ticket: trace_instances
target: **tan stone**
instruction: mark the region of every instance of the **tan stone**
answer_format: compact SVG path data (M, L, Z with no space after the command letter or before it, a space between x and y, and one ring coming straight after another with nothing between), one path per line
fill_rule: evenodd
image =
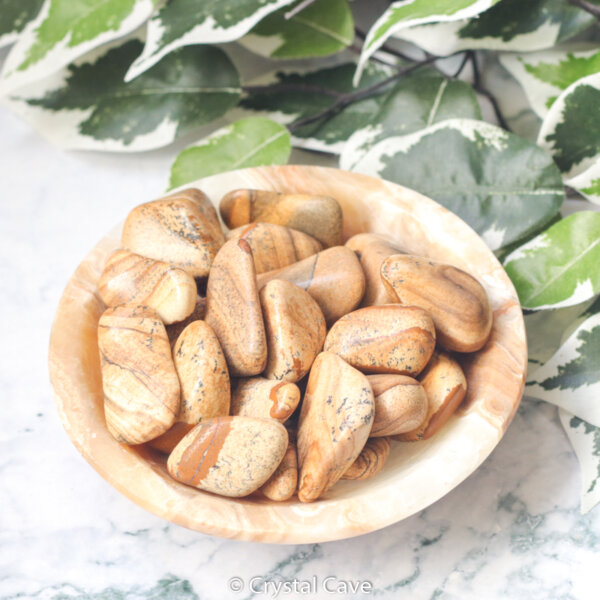
M438 342L446 349L462 352L473 352L481 349L489 337L493 318L487 295L479 281L461 269L425 258L407 255L395 255L385 259L382 265L381 274L389 289L395 291L400 302L407 305L419 306L429 312L436 326Z
M258 288L262 288L267 282L273 279L282 279L292 282L309 293L316 300L324 315L329 326L342 316L357 307L364 295L365 283L363 271L354 252L343 246L336 246L284 268L257 275Z
M428 410L424 422L415 430L393 437L401 441L413 441L429 438L437 432L456 410L466 395L467 385L466 379L460 365L446 353L436 351L420 379L428 399Z
M171 351L164 325L155 312L147 306L123 305L107 309L98 322L98 343L101 360L105 417L109 431L118 441L129 444L140 444L157 437L170 428L178 412L180 401L180 386L171 356Z
M298 433L298 456L300 475L298 496L301 502L314 501L335 484L358 456L366 443L373 423L374 409L373 393L366 377L335 354L323 352L316 359L311 370L300 415Z
M228 239L245 239L252 249L255 268L257 274L284 267L320 252L323 248L322 244L311 236L299 231L271 223L252 223L232 230L228 235Z
M265 369L267 358L267 348L265 331L259 298L252 254L249 244L244 240L231 240L226 242L217 255L212 266L207 283L206 308L205 320L215 332L226 357L231 376L247 376L259 374Z
M173 347L182 331L191 323L197 320L203 320L205 316L206 306L206 297L196 296L194 310L187 318L182 321L168 325L166 327L167 334L172 347Z
M260 488L271 476L283 459L288 446L288 435L285 427L276 421L237 416L211 418L195 426L179 443L169 457L167 464L168 471L173 478L180 482L203 490L230 497L243 497Z
M413 430L420 426L427 416L428 402L426 393L420 382L409 376L389 374L367 376L375 397L375 417L370 437L380 437L408 432Z
M123 227L122 242L124 248L140 255L162 261L185 270L194 277L202 277L207 275L211 264L217 252L225 240L215 209L209 199L199 190L190 188L151 202L139 205L130 212Z
M376 438L370 438L357 458L344 473L341 479L348 480L364 480L374 476L382 470L389 456L391 444L387 437L380 437Z
M268 282L260 291L260 297L267 339L268 354L267 365L264 373L267 378L295 382L303 378L308 372L316 356L322 349L326 334L326 325L324 316L316 301L305 291L289 281L276 279Z
M295 440L290 436L287 450L280 464L270 478L259 490L270 500L280 502L290 499L296 493L298 478L298 472L297 453Z
M395 304L361 308L340 318L328 332L324 347L325 351L337 354L353 366L367 373L392 373L416 376L425 367L435 348L435 330L432 320L425 311L417 307L412 307Z
M283 423L291 416L299 404L301 397L299 388L293 383L268 379L261 377L252 377L250 378L237 380L232 393L231 402L231 414L235 416L244 416L260 418L271 418Z
M156 311L165 325L186 319L194 310L197 293L196 284L193 277L185 271L163 262L143 257L125 250L118 250L109 257L98 284L99 292L104 303L110 307L128 303L148 306Z
M342 211L338 202L333 197L304 194L281 194L270 191L239 189L226 194L220 202L220 214L230 230L252 222L266 222L289 227L308 234L320 241L326 247L340 245L342 241Z

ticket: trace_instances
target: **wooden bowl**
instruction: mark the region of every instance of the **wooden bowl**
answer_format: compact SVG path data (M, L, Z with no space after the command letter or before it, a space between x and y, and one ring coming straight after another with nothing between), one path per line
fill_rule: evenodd
M233 499L202 492L174 481L167 475L164 459L146 448L121 446L108 432L104 420L102 386L97 341L97 322L105 308L98 294L97 283L108 255L120 246L120 226L95 246L70 279L58 307L50 339L49 366L57 407L68 435L87 461L110 483L137 504L164 519L207 534L236 539L281 543L311 543L351 537L382 528L420 511L449 492L477 468L499 442L512 419L522 396L527 360L526 340L522 314L515 290L498 261L477 234L459 218L430 199L398 185L367 176L327 168L303 166L253 168L215 175L189 185L202 189L216 205L225 192L238 188L249 188L330 195L339 200L344 212L344 237L367 231L390 235L407 251L456 265L477 277L487 290L495 316L491 338L483 350L465 358L464 365L468 383L468 395L456 415L430 440L413 443L393 443L389 461L378 475L366 481L340 481L317 502L305 505L294 499L280 504L258 497Z

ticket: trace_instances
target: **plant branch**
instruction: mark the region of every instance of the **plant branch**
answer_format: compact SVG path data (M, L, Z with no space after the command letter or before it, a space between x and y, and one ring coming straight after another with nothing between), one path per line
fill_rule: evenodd
M383 44L378 50L396 57L409 62L419 62L419 59L416 59L400 51L390 47L389 45ZM355 27L355 32L356 36L363 42L366 38L366 34L360 29Z
M315 2L317 0L303 0L299 4L289 11L284 14L284 19L289 20Z
M568 0L569 4L577 7L587 12L595 17L595 18L600 20L600 6L594 4L586 0Z
M257 85L248 85L242 86L242 91L248 93L285 93L289 92L312 93L323 95L337 99L344 95L344 93L330 88L308 84L280 83L273 83L275 84Z

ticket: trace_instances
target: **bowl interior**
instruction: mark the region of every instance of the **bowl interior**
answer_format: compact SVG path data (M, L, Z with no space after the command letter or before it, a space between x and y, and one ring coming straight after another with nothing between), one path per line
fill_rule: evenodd
M289 166L252 168L213 176L189 185L203 190L216 205L224 193L240 187L292 192L332 195L343 207L345 239L359 232L371 231L389 236L407 252L426 256L463 268L479 279L489 296L494 314L493 334L483 350L462 360L468 383L468 395L457 413L434 437L422 443L393 443L389 461L378 475L366 481L341 481L314 504L302 504L295 499L279 504L254 496L243 499L224 498L179 484L167 475L163 456L150 450L121 446L106 430L96 328L104 307L97 291L97 282L109 254L120 246L120 226L95 245L69 281L59 305L52 331L49 356L51 376L57 407L68 435L90 464L114 486L140 506L172 522L209 534L248 540L287 543L317 542L349 537L381 528L411 515L439 499L473 472L498 443L516 411L522 394L527 358L524 324L516 293L503 269L481 239L463 221L433 201L409 189L371 177L321 167Z

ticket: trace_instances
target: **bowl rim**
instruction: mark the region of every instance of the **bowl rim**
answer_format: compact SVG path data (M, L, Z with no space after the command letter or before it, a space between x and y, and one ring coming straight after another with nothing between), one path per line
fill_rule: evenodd
M87 389L80 389L77 375L94 357L77 355L78 346L73 341L78 329L71 324L102 303L97 292L89 282L94 272L92 266L114 241L120 227L116 228L96 244L71 276L60 299L52 326L49 349L50 379L59 416L70 439L89 464L109 483L135 503L161 518L194 530L222 537L273 543L311 543L336 540L359 535L383 528L420 511L441 498L464 480L486 459L502 437L513 417L523 394L527 364L527 350L523 317L513 285L496 258L479 237L464 221L434 201L408 188L381 179L328 167L297 165L286 165L279 167L256 167L223 173L195 181L179 188L198 187L204 191L218 184L219 180L246 179L258 174L268 181L272 178L287 177L294 180L301 176L326 179L335 176L372 184L410 196L424 203L429 210L439 213L471 241L487 252L487 256L502 272L499 276L511 305L512 325L521 337L513 369L520 384L509 410L493 416L493 425L497 427L497 439L483 448L475 461L457 477L441 484L424 505L394 508L390 506L389 489L381 486L373 492L368 501L353 496L328 499L314 504L259 502L254 499L229 499L198 491L174 482L159 482L156 465L150 460L142 466L139 453L112 440L118 449L96 443L96 432L91 433L75 422L75 415L84 414ZM469 432L481 422L492 423L490 416L471 410ZM148 481L136 482L134 486L126 473L137 465L141 478L147 477ZM127 465L116 473L113 466L121 461ZM148 489L154 485L157 491L155 497ZM98 448L106 449L106 455L97 453ZM319 522L326 517L330 520L325 525ZM515 313L514 301L520 313ZM183 509L185 504L194 510Z

